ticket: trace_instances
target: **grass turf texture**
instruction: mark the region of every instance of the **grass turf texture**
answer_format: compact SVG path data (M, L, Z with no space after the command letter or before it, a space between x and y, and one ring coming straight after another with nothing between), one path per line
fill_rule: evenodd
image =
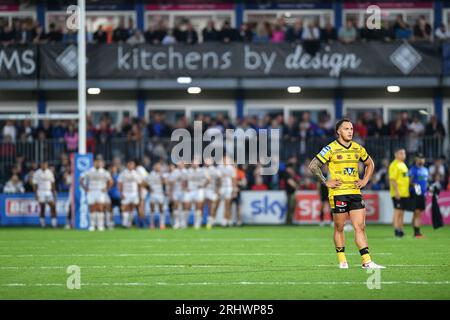
M360 256L353 242L353 232L347 233L347 244L346 251L350 269L344 270L337 269L337 261L332 240L333 229L328 227L304 226L290 227L276 226L204 230L120 230L99 232L22 228L3 228L0 232L0 299L450 299L450 227L434 230L429 227L423 228L425 239L413 239L411 227L406 227L407 235L402 239L394 239L391 226L368 226L367 230L372 257L378 263L388 267L381 271L381 289L369 290L365 284L370 275L360 268ZM69 265L78 265L81 269L81 290L69 290L66 286L67 276L66 270Z

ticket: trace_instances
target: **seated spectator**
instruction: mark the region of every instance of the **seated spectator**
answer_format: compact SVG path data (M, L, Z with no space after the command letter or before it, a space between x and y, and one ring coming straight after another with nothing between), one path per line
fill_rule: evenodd
M25 191L24 185L23 184L20 180L17 174L13 174L11 178L7 182L3 190L4 193L24 193Z
M122 20L119 25L113 32L112 38L113 42L126 42L129 37L129 30L127 30L124 26L124 24Z
M286 41L289 42L298 42L302 39L303 29L303 22L299 17L294 23L294 25L286 31Z
M432 39L432 30L430 24L426 21L425 16L421 15L417 20L416 23L413 28L413 34L414 40L420 40L431 41Z
M218 31L216 30L214 21L213 20L209 20L207 23L206 27L202 30L202 34L203 42L209 42L218 41L219 35Z
M93 36L93 40L95 43L102 44L107 43L107 35L105 31L103 30L103 26L101 25L100 24L97 30L94 34Z
M30 23L17 21L16 22L14 30L14 39L16 43L20 44L24 44L31 43L34 37L33 32L29 24Z
M63 34L61 30L57 28L55 24L53 23L51 23L49 27L49 31L46 35L47 42L54 43L62 42L63 38Z
M254 37L253 38L253 42L258 43L268 43L271 37L271 30L270 23L266 22L260 22L257 27L256 33Z
M18 136L19 134L19 140L22 142L32 142L34 139L34 129L31 124L31 121L27 119L23 121L22 126L20 126Z
M132 45L136 45L145 43L145 39L143 35L140 30L134 30L134 31L131 37L127 39L126 43Z
M232 28L229 21L227 19L223 24L222 28L219 33L219 40L224 43L227 43L232 42L238 40L238 33L236 29Z
M395 35L395 39L408 39L412 36L412 32L409 26L403 19L403 18L402 14L398 14L395 22L393 26L393 30Z
M346 44L352 43L356 41L357 36L357 32L353 22L351 19L347 20L345 26L342 26L339 31L338 36L340 41Z
M275 43L280 43L284 41L285 39L285 34L281 26L277 24L274 28L272 33L271 36L270 42Z
M337 37L336 30L330 22L328 21L324 28L321 31L321 37L320 37L323 42L330 43L337 40Z
M436 29L435 34L435 38L440 41L445 41L450 39L450 32L446 26L446 25L442 23L439 28Z
M239 37L240 35L240 41L247 42L251 42L253 41L254 33L249 23L242 23L240 28L240 32Z

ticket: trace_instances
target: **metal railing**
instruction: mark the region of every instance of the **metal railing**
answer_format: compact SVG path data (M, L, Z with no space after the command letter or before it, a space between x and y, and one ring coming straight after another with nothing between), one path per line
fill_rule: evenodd
M179 142L170 141L170 138L151 138L147 137L137 140L122 138L110 137L104 141L92 139L87 141L88 153L101 154L107 163L111 163L116 156L122 160L131 159L136 159L140 160L147 156L153 161L158 160L170 161L172 148ZM9 176L13 167L16 163L18 157L23 157L26 163L48 161L50 165L57 166L61 164L61 155L71 153L63 139L36 140L28 142L17 141L13 143L0 140L0 181L5 181ZM365 146L365 147L376 163L380 163L383 159L392 159L395 151L399 147L405 148L409 157L418 152L423 153L429 162L443 155L450 155L444 148L444 140L436 137L409 138L377 137L371 137L363 140L355 140ZM280 138L280 148L279 152L280 160L284 161L291 157L296 157L301 162L314 157L320 150L324 146L333 140L333 138L326 138L311 137L306 139L292 138ZM235 156L238 148L248 151L251 142L247 140L245 145L234 142ZM204 147L211 142L203 142Z

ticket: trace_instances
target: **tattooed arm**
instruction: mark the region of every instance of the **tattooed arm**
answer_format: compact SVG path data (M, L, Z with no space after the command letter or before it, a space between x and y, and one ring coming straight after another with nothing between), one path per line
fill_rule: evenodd
M341 181L337 180L327 180L323 174L321 167L324 165L317 158L313 158L309 165L309 169L318 180L323 184L330 188L334 188L341 185L342 183Z

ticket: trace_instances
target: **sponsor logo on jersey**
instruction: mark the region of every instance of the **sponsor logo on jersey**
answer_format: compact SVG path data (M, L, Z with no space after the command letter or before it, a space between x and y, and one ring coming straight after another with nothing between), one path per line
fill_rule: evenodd
M331 147L330 146L325 146L320 152L320 154L322 157L326 157L325 156L331 149Z
M357 154L355 154L355 159L358 159L359 157L359 155Z
M356 171L355 168L344 168L344 175L347 175L352 176L356 175Z

